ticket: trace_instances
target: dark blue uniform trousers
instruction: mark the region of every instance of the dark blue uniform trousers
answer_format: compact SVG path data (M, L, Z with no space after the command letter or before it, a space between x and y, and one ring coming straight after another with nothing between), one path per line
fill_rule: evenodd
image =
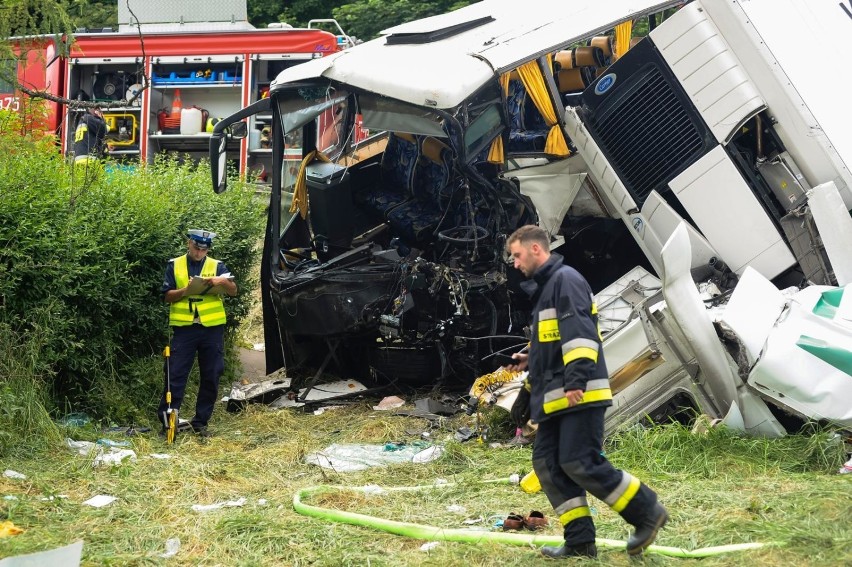
M611 500L623 492L626 483L633 477L617 469L602 455L605 407L593 407L556 416L539 424L533 448L533 466L545 493L554 509L559 512L561 508L570 508L585 498L587 492L604 502ZM635 526L641 523L652 510L657 498L656 494L642 482L622 510L617 510L626 521ZM563 525L566 545L571 546L594 542L596 535L593 519L589 514L569 521Z
M199 365L200 377L199 389L194 416L191 421L192 426L196 428L207 425L212 414L218 395L219 380L224 370L224 325L205 327L199 324L195 324L188 326L177 326L172 328L173 334L170 347L171 355L164 363L165 376L170 383L172 396L171 408L180 409L184 397L187 381L197 353ZM167 385L164 381L164 388L158 410L158 417L162 423L168 406L165 397Z

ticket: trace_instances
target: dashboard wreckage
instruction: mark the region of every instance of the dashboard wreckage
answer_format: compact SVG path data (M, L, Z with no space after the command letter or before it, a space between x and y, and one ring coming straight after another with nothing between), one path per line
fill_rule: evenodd
M551 248L586 276L595 292L615 403L607 413L607 430L645 418L659 422L705 413L748 433L774 436L813 420L852 428L852 292L852 216L852 131L845 127L846 94L825 82L838 72L832 61L849 59L852 21L834 0L528 1L487 0L449 13L386 29L378 39L284 70L271 85L268 97L219 122L210 145L214 190L227 188L228 138L244 136L246 117L272 113L272 180L261 277L268 373L285 366L294 386L311 388L331 367L349 377L416 386L455 381L465 385L502 364L495 352L511 353L525 345L530 305L518 285L523 277L506 261L505 240L517 227L534 222L552 234ZM302 161L286 161L295 146L302 149Z

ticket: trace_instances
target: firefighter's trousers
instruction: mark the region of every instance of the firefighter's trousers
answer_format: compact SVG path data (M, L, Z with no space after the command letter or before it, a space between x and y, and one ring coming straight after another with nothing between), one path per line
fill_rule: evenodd
M628 473L614 468L602 453L605 407L595 407L555 416L539 424L533 451L533 465L543 489L563 526L566 545L572 546L595 541L595 528L586 496L588 492L608 505L629 523L635 526L641 523L651 511L657 499L655 492Z

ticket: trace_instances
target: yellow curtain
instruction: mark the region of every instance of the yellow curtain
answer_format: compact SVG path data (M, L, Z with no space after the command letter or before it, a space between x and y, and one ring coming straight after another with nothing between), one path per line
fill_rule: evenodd
M537 61L533 60L524 64L518 68L519 75L525 88L550 129L546 140L545 153L559 157L567 157L570 153L563 132L558 123L557 118L548 93L545 81ZM548 55L548 64L552 69L552 63Z
M504 156L503 137L501 133L493 142L489 152L487 160L489 163L500 164L504 163ZM503 93L504 99L508 94L508 90L510 77L510 73L506 72L500 76L499 81Z
M620 24L615 27L615 58L617 59L621 57L629 50L632 33L633 21L627 21Z
M308 212L308 201L306 179L306 167L315 159L328 163L332 162L327 156L318 150L315 150L311 152L302 160L295 186L294 193L289 212L292 213L298 211L304 220Z

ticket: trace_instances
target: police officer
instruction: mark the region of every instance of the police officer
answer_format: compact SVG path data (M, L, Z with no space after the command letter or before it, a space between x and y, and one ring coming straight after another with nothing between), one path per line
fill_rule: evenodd
M595 529L586 495L587 491L604 502L636 528L627 543L627 554L638 555L655 540L658 530L668 521L668 514L651 489L627 472L615 469L602 454L605 409L613 403L597 321L597 312L590 286L576 270L563 264L563 257L550 253L548 233L538 227L529 225L520 228L508 238L507 247L516 268L530 279L521 284L534 303L530 354L517 353L513 356L519 363L508 368L517 371L529 368L529 396L518 396L518 404L529 403L530 418L539 425L533 451L533 468L564 529L565 544L559 547L543 547L540 552L549 557L596 557Z
M207 256L216 233L194 229L188 231L187 254L170 260L166 266L162 288L165 301L171 304L169 322L172 332L170 344L171 355L166 361L164 390L158 409L158 416L165 430L169 405L166 400L166 390L170 387L172 395L171 409L179 410L182 402L188 377L197 353L199 363L200 379L195 415L190 422L193 431L203 436L208 436L207 428L218 394L219 379L224 370L224 331L226 320L222 293L232 296L237 294L237 287L224 263ZM205 279L204 284L197 290L195 284L189 289L190 281L195 275Z
M75 130L73 148L75 166L85 165L102 157L105 151L105 137L109 130L100 107L95 106L87 109L80 119Z

